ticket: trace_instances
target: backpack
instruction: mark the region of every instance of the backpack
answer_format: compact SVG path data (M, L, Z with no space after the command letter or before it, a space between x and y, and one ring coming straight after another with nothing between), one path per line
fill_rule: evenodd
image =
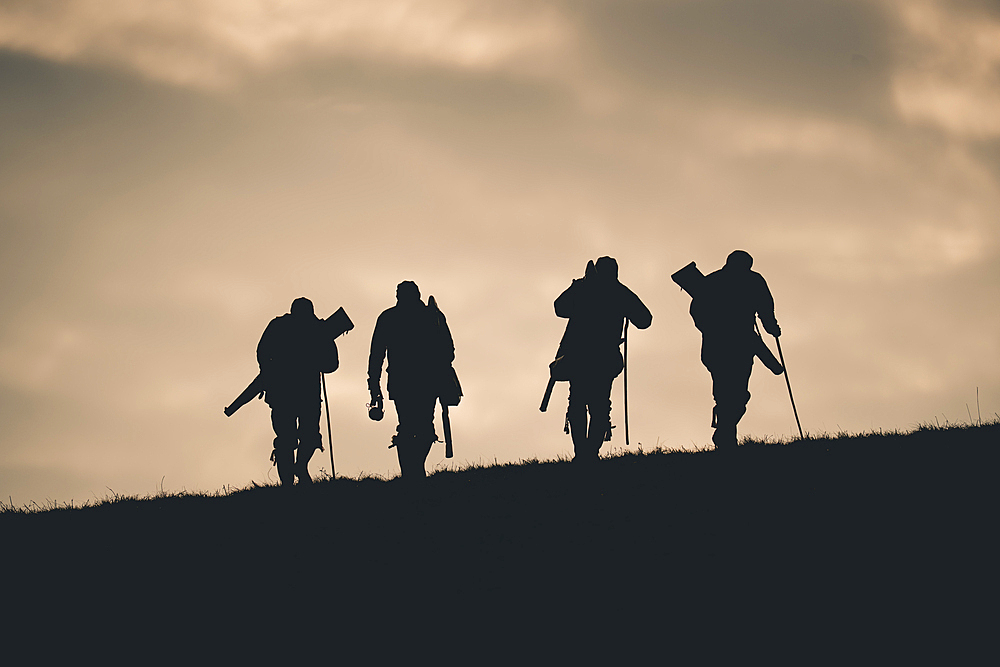
M446 366L442 365L437 380L437 394L443 406L458 406L463 395L462 389L456 372L450 360ZM446 319L437 304L435 299L432 295L428 297L427 308L431 310L442 341L448 336Z

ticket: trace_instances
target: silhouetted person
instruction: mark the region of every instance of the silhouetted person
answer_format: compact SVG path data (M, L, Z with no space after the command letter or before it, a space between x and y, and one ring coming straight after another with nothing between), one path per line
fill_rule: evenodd
M315 316L312 301L301 296L293 301L289 313L273 319L266 328L257 347L257 357L266 390L265 399L271 409L271 421L275 433L273 458L282 485L292 485L296 476L301 484L312 483L308 470L308 463L315 450L321 447L320 418L320 368L331 372L337 368L337 348L331 336L324 335L323 321Z
M416 479L425 477L425 461L432 445L437 439L434 427L434 411L444 373L454 359L454 345L450 331L440 311L422 303L417 285L410 280L397 285L395 306L386 310L378 317L372 337L368 371L368 386L373 406L382 407L381 377L383 362L388 356L387 379L388 398L394 402L398 420L397 432L393 440L403 479Z
M585 278L575 280L554 302L555 312L558 317L569 319L559 350L562 372L570 378L569 405L567 414L575 452L574 462L597 461L600 449L610 432L611 389L614 380L622 371L624 365L620 347L626 318L639 329L649 328L652 318L650 311L632 291L618 280L618 264L612 257L600 257L596 263L589 262Z
M712 426L716 429L712 439L718 451L737 447L737 424L745 413L750 396L748 388L754 357L761 342L755 328L756 316L760 317L766 332L780 337L780 330L774 314L774 302L764 277L751 270L753 259L746 251L736 250L729 255L723 268L705 276L697 296L693 299L690 310L696 326L703 334L701 360L712 375L715 404Z

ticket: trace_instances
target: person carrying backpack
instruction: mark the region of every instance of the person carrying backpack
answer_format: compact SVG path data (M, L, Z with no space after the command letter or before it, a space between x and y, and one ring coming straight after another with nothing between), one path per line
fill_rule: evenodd
M403 281L396 288L396 305L382 312L378 318L372 336L368 370L368 386L373 407L380 416L383 400L381 381L383 363L388 359L387 374L388 398L393 401L398 417L397 431L392 440L399 461L402 478L411 480L426 477L425 461L437 437L434 426L434 408L441 393L442 379L448 376L455 353L452 337L445 319L436 306L424 305L418 287L413 281Z
M748 387L754 359L762 343L754 325L758 315L766 332L776 337L782 334L774 313L774 300L763 276L751 270L753 259L746 251L735 250L728 257L724 267L704 277L691 303L690 312L696 326L702 333L701 360L712 375L714 406L712 425L715 430L712 439L718 451L734 450L737 445L737 424L745 413L751 396Z
M339 365L336 344L324 325L324 321L315 316L313 303L304 296L293 300L289 313L275 318L268 324L257 346L257 356L266 401L271 409L271 420L275 435L272 459L277 468L280 482L283 486L291 486L297 477L300 484L312 484L308 470L308 463L316 449L322 449L322 438L320 430L320 372L334 372Z
M615 259L606 256L589 263L584 278L576 279L554 302L555 315L569 319L557 356L553 372L569 380L570 385L567 418L574 447L574 462L589 463L598 460L600 448L610 435L611 390L614 379L623 371L624 363L620 349L626 319L641 330L651 326L652 316L648 309L632 291L618 280L618 265Z

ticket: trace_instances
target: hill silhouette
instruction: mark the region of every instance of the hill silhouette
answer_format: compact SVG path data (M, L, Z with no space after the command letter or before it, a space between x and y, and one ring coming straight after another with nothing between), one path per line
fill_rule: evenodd
M606 459L589 472L565 462L529 462L435 473L421 489L379 479L321 481L310 488L257 487L217 496L187 495L137 499L114 497L94 507L29 512L6 506L1 514L4 650L42 662L95 657L117 662L356 661L538 662L633 663L653 656L657 661L841 663L896 662L911 657L955 663L985 645L995 591L996 474L1000 460L1000 422L980 426L922 427L912 432L811 438L786 444L749 442L731 455L708 452L635 452Z

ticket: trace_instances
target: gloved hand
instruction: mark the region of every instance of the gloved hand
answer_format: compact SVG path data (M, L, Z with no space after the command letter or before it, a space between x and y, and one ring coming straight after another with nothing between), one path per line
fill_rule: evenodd
M368 410L369 418L375 421L379 421L384 417L383 398L380 389L371 391L371 401L368 405Z
M765 330L771 335L775 337L780 337L781 333L780 327L776 322L771 326L765 325Z
M376 378L368 378L368 387L371 400L369 405L382 407L383 397L381 390L380 381Z

